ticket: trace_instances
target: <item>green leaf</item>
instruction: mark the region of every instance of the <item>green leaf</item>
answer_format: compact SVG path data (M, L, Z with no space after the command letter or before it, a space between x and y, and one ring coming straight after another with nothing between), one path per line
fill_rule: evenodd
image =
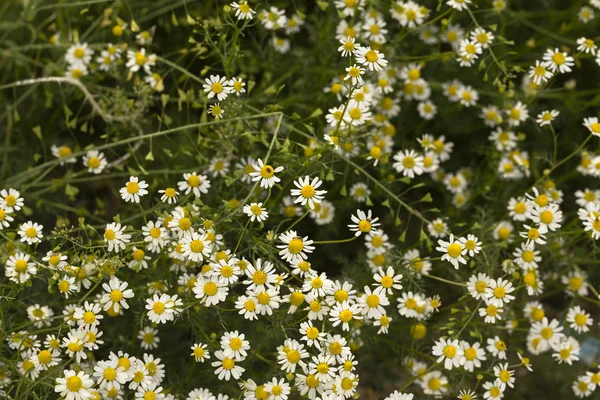
M76 187L69 184L68 183L65 187L65 193L68 197L72 198L76 196L79 192L79 189Z
M328 9L329 5L328 1L322 0L318 0L317 3L317 4L322 11L326 11Z
M170 98L171 97L167 94L161 94L161 101L163 108L167 105Z
M298 120L302 119L302 117L298 114L295 112L291 115L291 119Z
M120 214L118 214L113 217L113 221L117 223L120 223Z
M430 193L428 193L420 199L419 202L431 202L433 201L432 197Z
M395 225L396 227L401 225L401 221L398 215L396 215L395 220ZM403 235L405 236L406 234L406 230Z
M406 236L407 230L404 230L402 234L398 237L398 241L403 242L401 243L405 242L406 238Z
M32 130L36 136L41 142L42 138L42 131L40 125L38 125L33 128L32 129Z
M368 206L373 206L373 204L369 196L368 198L367 196L365 204Z
M145 160L150 161L154 161L153 151L149 151L145 157Z
M317 110L312 111L314 112L307 118L314 118L319 116L323 114L323 111L319 108L315 109Z
M340 192L339 192L341 196L347 196L347 189L345 184L340 190Z

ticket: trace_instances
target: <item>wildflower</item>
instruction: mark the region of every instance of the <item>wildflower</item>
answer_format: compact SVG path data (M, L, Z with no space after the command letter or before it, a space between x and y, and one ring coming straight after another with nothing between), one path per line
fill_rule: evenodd
M120 188L120 193L123 200L127 202L133 202L138 203L140 202L140 198L148 193L147 189L149 185L144 181L139 181L138 177L131 176L129 180L124 187Z

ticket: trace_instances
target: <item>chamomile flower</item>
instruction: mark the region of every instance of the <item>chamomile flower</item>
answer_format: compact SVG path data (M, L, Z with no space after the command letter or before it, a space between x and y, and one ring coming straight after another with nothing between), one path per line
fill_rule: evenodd
M89 173L98 174L102 173L105 168L107 167L108 163L104 153L100 152L96 150L89 150L83 157L82 161L84 166L87 167Z
M206 175L197 175L195 171L190 173L183 173L183 181L178 181L178 187L180 191L187 195L192 192L195 197L201 197L202 194L206 194L211 186L210 181L208 180Z
M227 356L224 351L218 350L214 353L215 358L219 361L212 362L211 365L216 368L214 373L217 375L218 379L228 381L232 378L236 380L240 378L245 369L238 365L236 365L236 361L232 358Z
M467 254L471 257L473 257L481 251L481 247L482 243L475 235L469 234L465 237L458 238L465 250L465 254Z
M125 186L120 189L120 194L123 200L128 202L140 203L140 198L148 193L147 189L149 185L144 181L140 181L138 177L131 176Z
M564 363L572 365L573 361L579 361L580 344L574 337L568 337L562 340L561 340L559 344L553 347L554 352L552 355L555 360L560 364Z
M237 330L235 331L225 332L220 341L221 348L225 356L232 358L238 362L243 361L247 356L247 351L250 350L250 344L248 340L246 340L245 336L242 332L241 335Z
M555 50L549 49L544 53L543 60L547 62L549 70L555 73L564 73L571 72L571 68L575 65L573 57L569 56L565 52L561 52L558 48L553 49Z
M354 86L362 86L363 82L362 75L365 73L365 69L363 68L358 65L355 64L351 66L346 68L347 75L344 77L344 81L350 81L350 83Z
M191 354L194 358L196 362L204 362L204 361L209 359L210 358L210 354L208 350L207 349L207 344L197 343L191 347L192 352Z
M577 49L579 51L588 54L596 55L597 50L597 46L595 42L591 39L589 39L585 37L580 37L577 41L578 46Z
M458 368L462 364L464 364L464 353L462 348L460 345L458 340L447 340L443 338L436 341L432 349L432 354L437 357L437 362L442 363L446 369L451 370L454 366L454 368Z
M380 222L376 222L380 219L376 217L374 219L372 216L372 211L368 209L367 213L357 208L356 215L352 214L351 216L351 220L354 224L349 224L350 231L355 232L355 236L357 237L364 233L368 234L376 231L376 227L380 226Z
M37 223L29 221L20 226L17 232L20 237L20 241L29 245L40 243L43 236L42 232L43 226Z
M252 203L243 207L243 212L249 217L252 222L256 221L259 222L265 221L268 217L268 213L265 208L262 207L262 203Z
M559 114L560 113L556 110L547 110L538 114L536 121L540 126L544 126L549 125L554 121Z
M145 307L148 311L147 314L150 321L154 323L165 323L173 320L175 316L179 313L183 304L177 295L170 296L164 293L160 295L155 294L152 298L147 299Z
M589 118L585 118L583 122L583 124L590 132L591 133L596 136L600 136L600 123L598 118L596 117L591 117Z
M183 256L193 262L202 262L204 259L209 258L213 248L213 244L208 239L208 234L201 232L191 232L190 234L183 237L182 242L182 248Z
M256 13L247 3L248 2L243 0L238 3L233 1L229 6L235 10L235 17L239 20L251 20Z
M556 204L549 204L543 207L538 206L534 207L531 214L531 218L534 223L539 225L544 226L550 231L554 231L560 228L563 217L563 213L559 210L559 206Z
M464 354L464 363L463 368L467 371L473 372L474 368L480 369L481 365L481 361L485 361L487 359L485 354L486 354L484 349L480 347L480 343L476 342L471 345L467 341L462 341L460 344Z
M103 305L103 309L106 311L110 309L115 312L119 312L120 308L128 309L127 299L130 299L134 297L134 293L132 289L127 289L128 283L120 280L113 276L108 283L104 283L102 287L105 291L100 300L100 304Z
M362 319L361 311L362 307L358 304L354 304L350 305L347 301L341 303L337 303L333 306L329 312L330 321L334 327L336 327L341 324L342 330L347 331L350 329L350 323L354 320L358 319Z
M506 302L506 304L515 299L515 297L511 294L515 289L510 281L503 279L501 277L495 280L491 279L487 288L485 292L487 300L487 304L491 304L501 308Z
M54 387L55 392L60 394L61 397L70 400L84 400L93 397L91 390L94 385L94 381L83 371L76 372L73 370L67 370L65 369L62 377L56 378L56 384Z
M354 55L355 55L359 48L359 45L355 43L355 38L353 37L348 36L347 38L339 40L339 41L342 45L338 47L338 51L341 52L342 57L348 57Z
M107 243L109 252L117 252L126 248L126 244L130 242L131 235L124 233L127 227L123 226L119 223L110 223L106 225L104 233L104 242Z
M142 48L136 51L134 50L128 50L127 54L127 58L126 67L132 72L138 72L141 68L147 73L151 72L151 68L155 65L157 58L156 54L147 54L146 49Z
M195 293L195 297L201 301L206 307L225 301L229 290L227 284L214 277L197 279L194 285L193 292Z
M90 62L95 51L89 47L87 43L77 43L69 47L65 55L65 60L70 64L81 64L87 66Z
M401 173L405 176L412 178L416 175L421 175L423 172L423 156L419 154L413 150L408 150L402 151L393 156L395 161L393 165L394 169L399 173Z
M435 249L443 253L444 253L441 258L442 261L447 260L457 269L459 268L459 263L466 264L466 260L463 256L466 252L464 245L460 240L455 240L454 235L450 233L450 237L448 242L441 239L438 240L438 247Z
M274 186L282 180L275 175L275 174L284 170L284 166L279 166L275 168L270 165L266 164L260 158L257 160L257 164L253 165L254 171L250 173L253 182L260 181L260 186L266 189L270 188Z
M229 94L233 93L233 88L229 84L229 82L225 76L221 77L220 75L210 75L210 77L205 79L205 83L203 85L203 89L205 93L209 93L207 94L208 99L215 97L220 101L225 100Z
M298 237L296 231L287 231L279 236L279 240L283 242L283 245L276 245L280 250L279 254L283 260L288 262L291 264L298 263L307 259L306 253L312 253L316 247L312 246L313 241L308 239L308 237Z
M370 46L364 47L361 46L358 50L356 54L356 62L360 64L364 65L371 71L381 71L387 66L388 62L385 58L384 54L379 52L379 51L371 48Z
M548 81L553 75L554 70L551 67L551 63L547 61L541 61L537 60L534 65L531 66L529 72L529 76L535 84L540 85Z
M400 284L402 277L401 273L396 275L394 269L390 266L384 272L383 268L379 267L378 271L374 274L373 279L377 282L372 285L377 286L386 292L390 295L393 293L393 289L400 290L402 289L402 285Z
M531 328L530 332L534 335L540 339L539 344L542 348L554 347L558 345L561 341L564 336L562 332L563 328L560 324L558 320L554 319L549 321L547 317L544 317L541 322L533 322Z
M465 10L468 9L469 5L471 2L471 0L449 0L445 3L449 6L459 11Z

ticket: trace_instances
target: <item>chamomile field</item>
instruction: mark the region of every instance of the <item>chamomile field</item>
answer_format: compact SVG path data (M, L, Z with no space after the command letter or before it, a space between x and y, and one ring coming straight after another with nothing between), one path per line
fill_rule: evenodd
M600 387L600 249L600 0L27 0L0 1L0 398L23 400L295 400L558 399L597 398Z

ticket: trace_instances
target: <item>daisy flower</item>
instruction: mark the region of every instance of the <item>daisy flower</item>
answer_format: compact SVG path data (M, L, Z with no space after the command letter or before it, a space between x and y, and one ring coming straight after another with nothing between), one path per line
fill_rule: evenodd
M206 307L210 307L211 305L220 303L226 299L229 290L226 284L215 278L204 278L196 281L194 285L193 292L195 293L195 297L201 301Z
M142 48L137 51L131 50L127 51L127 59L126 67L132 72L136 72L142 69L147 73L151 72L151 67L155 65L157 58L156 54L147 54L145 48Z
M496 280L492 279L490 280L489 285L485 290L487 300L487 304L494 305L498 307L502 307L505 303L507 304L516 298L512 295L510 295L515 289L509 281L504 279L500 277Z
M321 203L324 198L324 194L328 192L325 190L316 190L322 185L323 181L316 177L311 180L309 176L305 176L294 181L295 189L291 189L291 195L296 197L293 203L299 203L302 205L308 204L310 209L315 209L315 204Z
M238 3L233 1L229 6L235 10L235 17L239 20L251 20L256 13L247 3L247 1L241 1Z
M275 168L270 165L262 163L264 162L260 158L257 160L257 164L253 165L254 170L249 174L252 178L252 182L260 181L260 186L266 189L273 187L277 183L278 183L282 180L275 175L275 174L284 170L284 166L280 166Z
M207 349L207 344L198 343L194 344L191 348L192 352L191 354L194 358L196 362L204 362L204 360L208 360L210 356L209 352Z
M102 304L105 311L112 309L113 311L118 313L121 307L128 309L129 307L126 300L134 297L134 293L132 289L127 289L128 283L120 280L113 276L108 283L104 283L102 287L105 291L100 300L100 304Z
M371 48L370 46L364 47L361 46L356 53L356 63L364 65L371 71L381 71L387 66L388 62L385 58L384 54L379 52L379 51Z
M553 49L555 50L549 49L544 53L543 60L548 63L548 68L554 73L558 72L563 73L571 72L571 68L575 65L573 57L569 56L565 52L561 52L558 48Z
M453 368L458 368L462 364L464 364L464 353L461 346L459 345L459 341L455 339L453 340L447 340L442 338L436 341L432 349L432 354L438 357L437 362L439 363L443 362L445 368L449 370Z
M216 368L214 373L217 375L218 379L228 381L232 378L236 380L240 378L245 369L237 365L236 366L236 361L232 358L227 356L224 351L218 350L214 353L215 358L219 361L212 362L211 365Z
M355 232L355 236L357 237L364 233L368 234L376 231L376 227L380 226L378 217L372 218L372 211L368 209L367 213L357 208L356 217L353 213L351 216L351 220L354 224L349 224L350 231Z
M262 207L262 202L257 203L252 203L243 207L243 212L249 217L252 222L256 221L260 222L265 221L268 217L268 213L265 208Z
M40 243L43 236L42 232L43 226L37 223L29 221L20 226L17 233L20 237L20 241L29 245Z
M361 314L361 306L357 304L350 305L347 301L340 303L336 303L331 309L329 313L331 323L335 327L341 324L344 331L349 331L350 327L349 324L352 320L361 319L363 318Z
M147 189L149 185L144 181L139 181L138 177L131 176L129 180L124 187L120 188L120 193L123 200L127 202L133 202L138 203L140 202L140 198L148 193Z
M309 240L307 236L303 238L298 236L296 231L287 231L279 236L279 240L285 244L276 246L280 249L279 254L283 260L292 264L296 264L308 258L306 254L314 251L315 247L312 245L313 241Z
M88 167L88 173L99 174L105 169L108 164L105 154L96 150L90 150L84 155L82 160L84 167Z
M63 377L56 378L56 384L54 388L55 392L60 394L61 397L70 400L83 400L94 397L93 396L90 390L94 385L94 381L85 372L81 371L77 373L72 370L63 370Z
M181 248L184 257L195 263L201 262L205 259L210 257L213 247L212 243L208 240L208 236L206 233L198 232L190 232L192 234L184 236L181 243L183 248Z
M390 295L394 292L392 289L401 290L402 286L400 282L403 276L400 274L395 275L394 269L390 265L385 272L380 266L378 270L373 276L373 278L375 281L374 285L379 287Z
M537 123L541 126L550 125L560 113L556 110L547 110L538 114L536 122Z
M415 175L421 175L423 172L423 156L419 154L413 150L407 150L405 151L401 151L393 157L396 162L394 162L393 166L396 171L410 178L414 178Z
M153 297L146 300L145 310L148 310L148 317L152 323L165 323L168 321L172 321L179 312L180 308L183 304L177 295L170 296L164 293L160 295L155 294Z
M125 250L126 244L130 242L131 235L124 233L127 227L123 226L119 223L110 223L106 225L104 236L104 242L107 243L109 252L117 252L120 250Z
M471 2L471 0L448 0L446 3L448 6L460 11L468 9L468 6Z
M169 188L159 190L158 192L161 196L160 198L163 203L174 204L175 204L177 200L177 196L180 194L173 188L171 187L167 187Z
M203 88L204 92L208 93L207 97L210 99L216 96L218 101L222 101L226 99L229 94L233 93L233 88L229 84L229 82L226 77L222 77L218 75L210 75L210 77L205 79L205 83L203 84Z
M450 234L449 242L439 239L438 244L437 250L444 253L441 258L442 261L447 260L457 269L459 268L459 263L466 264L466 259L462 255L466 253L463 243L459 240L455 240L453 234Z

